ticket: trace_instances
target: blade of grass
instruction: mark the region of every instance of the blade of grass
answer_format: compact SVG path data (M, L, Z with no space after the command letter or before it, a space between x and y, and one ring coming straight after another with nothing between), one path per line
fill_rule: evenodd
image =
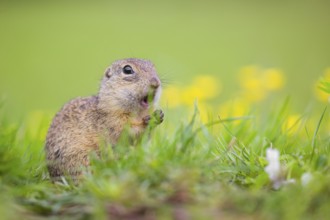
M215 125L220 124L227 122L231 122L241 120L248 120L254 118L254 116L242 116L240 117L233 117L222 119L221 119L207 123L204 125L200 127L195 130L195 134L199 133L203 128L204 127L211 127Z
M312 152L310 160L312 161L315 153L316 143L316 137L319 131L321 123L324 117L325 113L327 109L327 108L326 106L319 120L313 136L312 143Z

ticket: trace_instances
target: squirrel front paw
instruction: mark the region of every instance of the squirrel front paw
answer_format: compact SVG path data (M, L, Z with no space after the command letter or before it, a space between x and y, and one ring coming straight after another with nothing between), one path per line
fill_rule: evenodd
M151 117L152 116L148 115L143 118L142 119L144 125L148 125L151 119Z
M164 118L164 114L162 110L160 109L156 110L155 110L152 115L153 115L154 120L155 118L155 123L157 124L161 124L163 122Z
M159 109L160 110L155 110L150 117L150 115L145 116L142 120L143 120L143 124L145 125L154 124L152 125L157 125L162 123L164 119L164 115L163 111Z

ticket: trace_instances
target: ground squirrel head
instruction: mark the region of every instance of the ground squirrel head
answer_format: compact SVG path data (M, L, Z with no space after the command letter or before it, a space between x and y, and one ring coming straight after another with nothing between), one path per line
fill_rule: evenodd
M116 60L111 66L107 68L101 83L99 94L99 108L104 111L108 112L129 113L139 113L143 111L147 111L159 98L161 90L161 83L154 66L150 61L141 59L129 58L130 59Z

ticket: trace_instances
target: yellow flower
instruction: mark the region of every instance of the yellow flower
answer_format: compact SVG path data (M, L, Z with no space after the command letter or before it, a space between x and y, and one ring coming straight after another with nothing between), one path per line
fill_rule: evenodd
M193 86L187 86L187 87L183 89L181 96L182 99L182 103L186 105L193 105L195 101L196 100L200 101L203 100L204 92L197 87Z
M190 105L192 105L196 99L201 102L207 100L211 99L215 97L220 93L221 89L221 88L215 77L208 75L202 75L195 77L191 85L189 85L183 89L182 96L182 100L183 104Z
M163 104L169 108L174 108L182 104L181 95L182 92L181 89L175 86L171 86L164 89L161 100L162 100Z
M197 105L199 113L199 117L201 121L201 122L206 123L212 119L211 116L213 116L212 113L212 108L211 106L201 102L198 102ZM191 113L194 111L194 107L192 104Z
M223 119L230 117L236 117L245 116L247 113L248 115L250 105L249 104L246 100L247 99L236 99L226 102L219 107L219 116Z
M255 66L248 66L242 68L239 73L239 80L240 84L243 89L241 93L244 98L252 102L255 102L263 100L266 96L267 94L265 88L264 90L263 82L261 76L261 71L259 67Z
M242 91L241 96L243 97L250 102L258 102L264 100L267 96L268 94L266 90L265 90L261 87L256 87L256 88L249 90Z
M294 115L291 115L287 118L282 127L282 132L287 134L291 135L297 132L299 128L301 123L300 118L301 120L301 115L296 114L292 114Z
M329 94L323 91L319 88L320 84L320 82L319 81L314 84L314 92L317 99L323 102L328 102L329 98ZM323 79L330 82L330 68L327 68L324 73L323 77L325 78Z
M260 70L259 69L257 66L248 66L241 68L241 69L239 73L239 82L242 88L245 89L249 90L261 87L262 86L259 75Z
M183 105L192 106L196 100L202 102L206 100L209 100L217 96L221 92L221 87L216 78L212 76L208 75L201 75L196 77L195 77L193 81L190 85L184 86L181 88L175 86L171 86L164 89L162 100L163 104L170 108L174 108Z
M243 96L248 100L252 102L256 102L260 101L264 99L268 96L269 91L278 90L283 87L285 81L284 78L284 74L280 70L273 68L267 69L263 71L262 69L257 66L248 66L242 68L239 73L239 82L243 90L242 91Z
M284 75L281 70L276 69L272 68L270 69L266 69L263 74L264 78L263 79L264 83L264 87L268 90L277 90L281 89L284 85L285 82Z
M215 97L220 93L221 89L221 88L215 77L208 75L200 75L196 77L195 77L193 82L192 85L192 86L197 88L201 91L200 96L199 98L204 99L210 99Z

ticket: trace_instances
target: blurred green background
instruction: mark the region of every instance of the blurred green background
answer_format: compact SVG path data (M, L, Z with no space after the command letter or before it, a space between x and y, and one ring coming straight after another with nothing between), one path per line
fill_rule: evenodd
M97 92L99 82L105 68L114 60L129 57L147 58L155 63L160 74L166 81L177 86L184 85L190 82L193 76L206 74L216 76L222 84L222 91L216 101L220 102L231 98L237 88L237 75L241 67L252 65L258 65L265 68L280 68L286 76L286 85L281 94L282 99L289 94L296 109L303 108L315 99L312 86L330 65L330 1L286 1L282 0L274 1L191 1L178 1L0 1L0 91L12 116L21 116L31 111L38 110L54 112L70 99L77 96L86 96Z

